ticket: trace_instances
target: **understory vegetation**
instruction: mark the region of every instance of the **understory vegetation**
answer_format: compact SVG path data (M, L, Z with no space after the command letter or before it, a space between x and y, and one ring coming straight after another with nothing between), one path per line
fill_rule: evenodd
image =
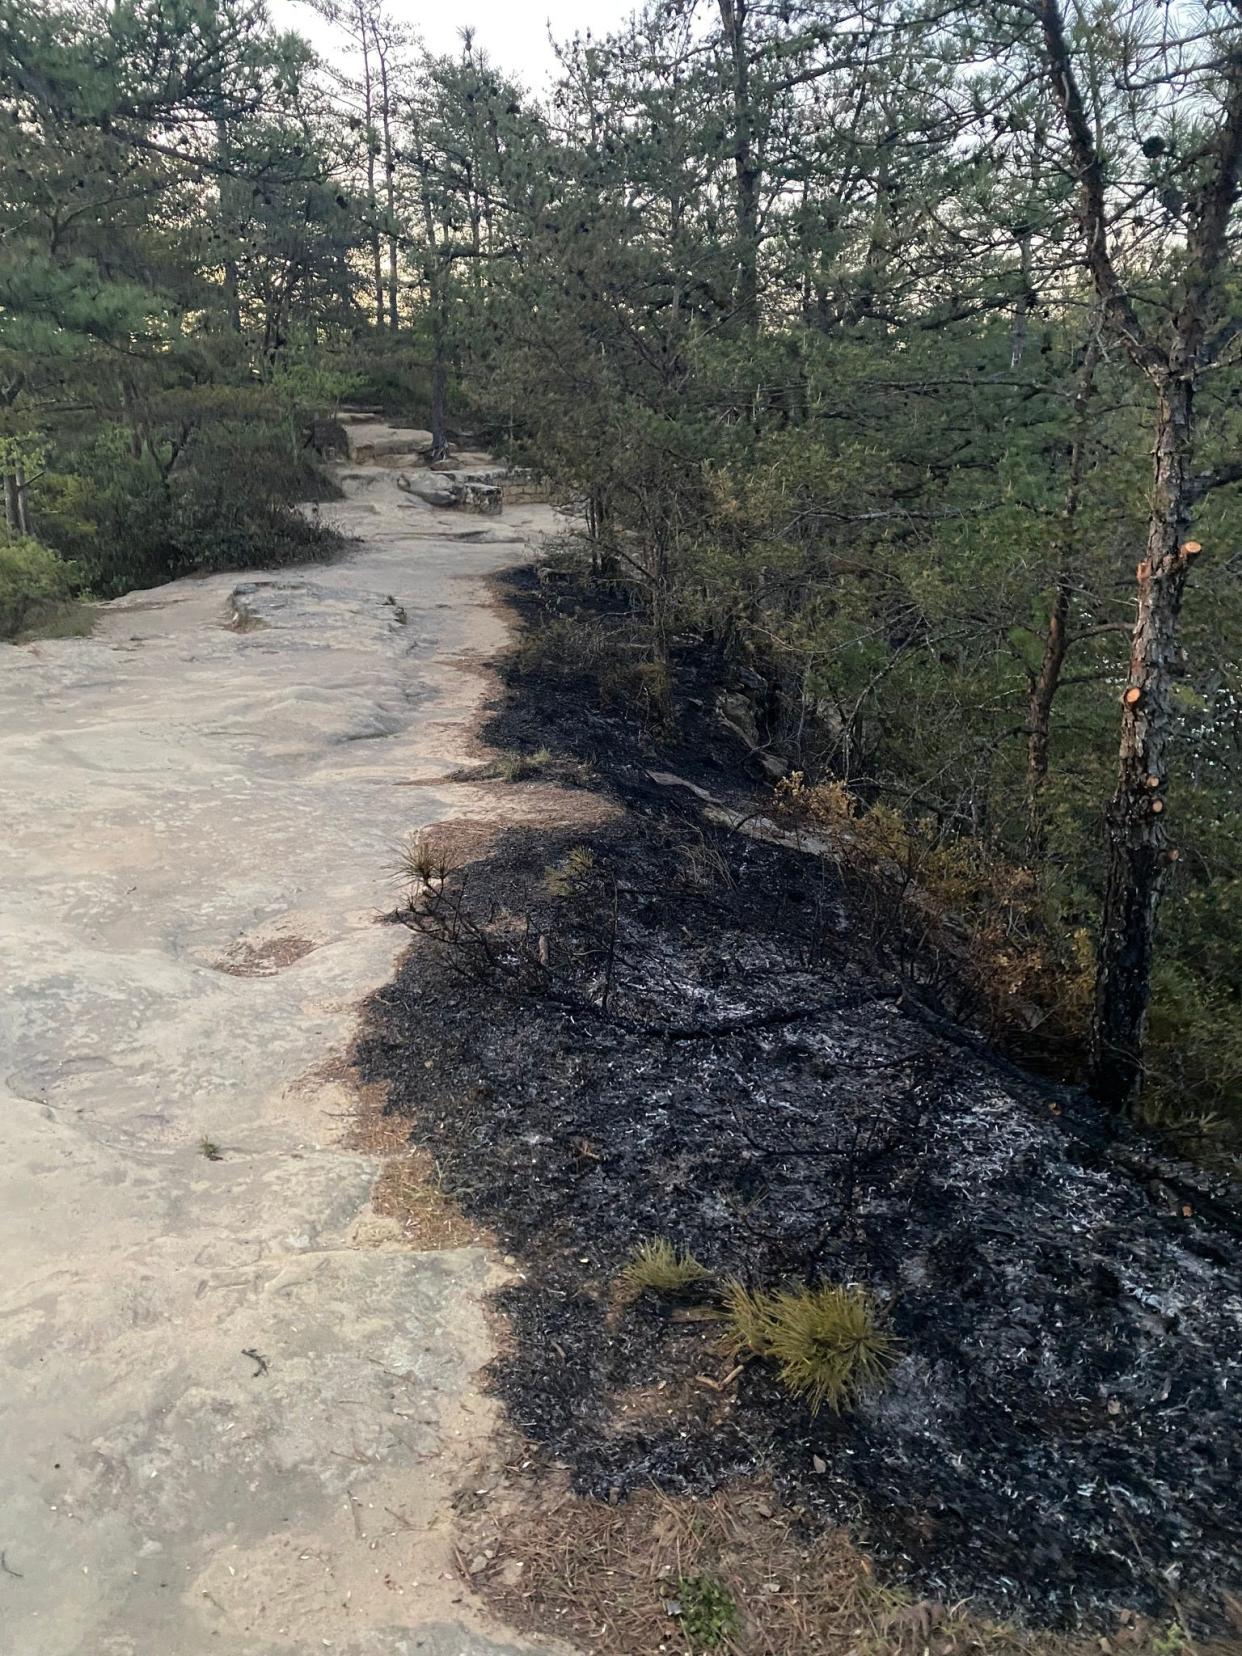
M465 429L553 476L586 524L585 564L613 611L594 626L556 620L530 645L571 674L590 667L605 698L657 729L676 719L674 657L689 648L716 664L721 708L765 783L784 778L774 809L828 835L874 910L876 936L893 958L930 951L973 999L967 1015L1029 1063L1088 1083L1102 1100L1218 1157L1242 1127L1238 865L1237 556L1242 324L1234 216L1242 141L1242 30L1232 6L1172 8L1142 0L836 3L832 0L650 0L621 28L563 42L555 84L539 97L509 81L467 30L459 53L429 57L379 0L324 7L336 39L328 61L272 27L259 0L137 0L64 8L0 3L0 464L6 497L0 628L68 592L110 595L180 574L316 555L324 535L290 506L315 494L315 423L348 398L430 427L435 458Z
M669 1648L680 1577L722 1584L739 1614L718 1648L779 1653L902 1648L888 1623L869 1648L823 1604L767 1604L762 1583L713 1557L647 1586L610 1573L582 1600L587 1554L532 1555L544 1477L567 1477L583 1535L658 1492L691 1523L713 1495L762 1478L807 1538L852 1533L874 1561L865 1578L931 1605L1095 1630L1118 1648L1195 1647L1199 1633L1232 1626L1241 1519L1229 1445L1236 1438L1239 1229L1236 1194L1212 1172L1188 1167L1072 1088L1036 1077L937 1008L927 973L954 995L953 972L935 958L883 961L847 869L781 810L756 808L745 752L711 702L718 664L678 638L669 645L675 724L654 729L597 689L589 667L572 678L523 649L505 666L506 692L482 736L502 753L547 756L510 784L485 765L460 779L536 790L585 762L609 810L583 818L563 791L564 826L516 825L481 848L468 819L423 831L403 859L398 921L418 936L395 980L374 995L356 1053L358 1072L436 1171L436 1188L520 1266L498 1297L508 1336L489 1378L519 1436L534 1486L507 1543L471 1545L507 1613L532 1628L589 1626L591 1647L620 1656ZM629 621L626 601L520 574L509 585L527 623ZM979 1650L1028 1649L1021 1634L976 1627ZM944 1627L944 1656L965 1638ZM518 1588L506 1563L527 1560Z
M861 1393L881 1383L895 1358L895 1340L881 1328L878 1312L866 1291L857 1285L799 1285L776 1290L752 1289L736 1278L719 1284L691 1252L660 1238L641 1242L616 1278L616 1298L621 1305L633 1304L644 1293L675 1297L714 1295L720 1302L725 1351L744 1362L757 1357L775 1362L783 1385L792 1396L805 1399L814 1414L825 1405L837 1413Z

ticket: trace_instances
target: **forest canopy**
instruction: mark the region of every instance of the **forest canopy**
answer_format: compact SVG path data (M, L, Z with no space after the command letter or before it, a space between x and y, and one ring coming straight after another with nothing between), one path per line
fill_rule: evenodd
M709 658L748 700L742 722L787 811L838 837L884 897L874 946L898 969L929 940L954 958L954 1008L1029 1062L1091 1086L1204 1158L1229 1154L1242 1132L1242 894L1234 842L1239 798L1238 660L1242 310L1235 213L1242 148L1242 18L1235 0L991 0L947 6L911 0L654 0L614 33L565 41L546 97L516 86L468 34L450 56L429 56L380 0L320 1L339 43L330 62L273 28L259 0L125 0L56 5L0 0L0 627L11 635L71 592L107 597L189 573L318 556L323 534L291 506L325 487L310 440L314 419L353 399L429 425L439 454L465 429L542 470L583 514L594 576L624 596L642 664L632 705L655 729L675 719L678 663ZM550 660L611 672L599 643L566 629L543 642Z

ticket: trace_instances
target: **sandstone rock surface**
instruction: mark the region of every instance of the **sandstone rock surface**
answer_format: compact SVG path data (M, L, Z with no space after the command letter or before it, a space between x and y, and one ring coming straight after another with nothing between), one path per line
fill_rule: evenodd
M349 499L322 512L363 539L331 566L182 581L105 605L93 637L0 648L0 932L4 936L0 1032L0 1552L0 1647L7 1656L289 1656L513 1656L529 1648L480 1618L452 1566L450 1497L492 1430L477 1375L492 1353L480 1298L495 1269L480 1247L412 1253L367 1209L376 1160L347 1146L354 1099L344 1062L363 998L389 978L409 934L377 919L395 904L394 851L410 832L449 816L494 816L494 796L445 779L463 762L482 683L470 665L496 653L506 632L483 584L549 524L546 511L515 512L498 531L455 537L430 508L400 492L391 470L342 472ZM348 426L353 460L409 461L409 434L357 420Z

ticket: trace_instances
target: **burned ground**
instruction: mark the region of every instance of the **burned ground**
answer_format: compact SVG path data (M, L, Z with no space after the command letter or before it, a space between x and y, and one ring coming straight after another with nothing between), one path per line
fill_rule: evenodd
M1222 1591L1242 1582L1242 1244L1223 1200L1206 1216L1190 1185L1141 1171L1156 1162L1073 1094L1024 1077L968 1037L960 1038L856 956L847 906L820 860L706 822L694 791L651 782L653 768L719 792L738 782L735 754L713 729L706 695L685 703L681 737L660 742L624 713L593 706L588 685L516 667L487 739L512 751L550 750L589 763L626 810L619 824L588 836L511 832L488 858L430 883L410 918L427 938L375 1002L358 1061L435 1160L446 1191L520 1259L525 1280L501 1296L513 1337L492 1378L516 1425L570 1471L578 1490L614 1502L643 1487L701 1493L763 1468L812 1527L846 1519L892 1574L945 1601L971 1593L1000 1611L1088 1623L1121 1605L1213 1621ZM876 1294L903 1353L887 1387L843 1417L811 1413L782 1393L766 1366L724 1358L710 1306L616 1303L612 1282L637 1242L654 1236L688 1247L711 1270L762 1287L802 1280L864 1283Z

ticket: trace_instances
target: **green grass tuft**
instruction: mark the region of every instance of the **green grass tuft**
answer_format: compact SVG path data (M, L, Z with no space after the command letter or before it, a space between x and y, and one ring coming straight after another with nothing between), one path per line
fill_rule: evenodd
M710 1279L711 1273L686 1249L678 1249L666 1239L647 1240L638 1246L616 1280L617 1300L623 1304L632 1304L646 1291L665 1294L679 1294Z
M729 1346L737 1355L750 1354L776 1362L781 1382L792 1395L805 1399L814 1413L826 1405L837 1413L884 1380L897 1355L897 1340L880 1327L874 1301L861 1287L830 1285L753 1292L734 1280L724 1290Z
M506 782L513 783L539 776L553 761L553 754L545 746L528 755L512 750L501 751L491 768L494 775Z

